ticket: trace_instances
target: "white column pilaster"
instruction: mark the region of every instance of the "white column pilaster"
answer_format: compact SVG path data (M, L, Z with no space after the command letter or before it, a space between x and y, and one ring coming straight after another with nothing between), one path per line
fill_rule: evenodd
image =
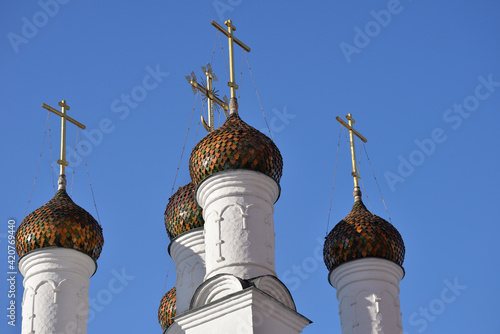
M205 236L206 262L206 279L221 273L228 273L243 279L248 279L263 275L276 275L275 268L275 239L273 215L275 202L279 195L279 187L273 179L261 173L247 170L230 170L217 173L202 181L197 190L197 202L203 209Z
M18 265L21 273L24 277L24 290L22 314L22 334L42 334L65 333L83 334L87 333L87 324L89 309L89 279L96 270L96 265L92 258L82 252L68 248L51 247L32 251L21 258Z
M365 258L347 262L334 269L329 276L330 284L337 289L337 296L340 311L342 334L399 334L403 334L399 296L399 283L404 275L403 269L398 265L388 260L377 258Z
M203 282L205 274L205 255L204 232L201 228L185 232L174 239L171 244L169 249L171 257L175 263L176 279L176 304L177 306L176 313L180 314L189 309L191 299L195 291Z

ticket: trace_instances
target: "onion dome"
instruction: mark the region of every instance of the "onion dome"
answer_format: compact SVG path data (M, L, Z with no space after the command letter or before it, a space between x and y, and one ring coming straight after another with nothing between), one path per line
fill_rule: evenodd
M376 257L389 260L401 266L404 260L405 250L403 240L400 234L394 226L385 220L369 212L361 200L355 202L349 215L338 223L327 236L326 239L323 252L325 264L330 272L340 265L346 262L357 259L372 257Z
M34 211L25 218L19 227L16 232L16 246L17 252L20 257L33 250L48 247L58 247L71 248L83 252L95 260L99 258L104 242L102 229L98 222L85 210L73 202L64 189L60 189L49 202Z
M192 182L179 188L175 194L170 198L166 208L164 216L167 233L171 240L181 234L194 228L203 227L204 223L201 207L196 203L194 195L195 191L195 186Z
M161 326L164 331L173 323L173 319L176 315L176 288L174 287L165 294L161 300L159 309L158 314L158 320Z
M232 112L224 124L219 128L211 132L198 143L193 150L190 157L189 166L191 178L194 184L197 185L207 177L218 172L228 170L245 169L260 172L274 179L278 184L282 175L283 162L282 157L277 147L271 139L259 131L245 123L239 116L237 112Z

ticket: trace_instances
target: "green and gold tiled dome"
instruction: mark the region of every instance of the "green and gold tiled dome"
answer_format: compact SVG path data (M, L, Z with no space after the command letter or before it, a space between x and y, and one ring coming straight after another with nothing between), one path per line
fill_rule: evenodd
M277 147L271 139L259 131L245 123L236 112L231 114L223 125L216 130L210 133L197 144L193 150L190 157L189 166L191 178L194 184L197 185L207 177L218 172L228 170L245 169L260 172L274 179L278 184L282 175L283 162L282 157Z
M174 287L164 295L160 303L158 314L158 320L161 326L164 331L173 323L173 319L176 315L176 288Z
M20 257L33 250L48 247L58 247L71 248L82 252L88 255L95 260L99 258L104 242L102 229L98 222L87 212L73 202L64 189L60 189L49 202L34 211L25 218L19 227L16 232L16 246L17 252Z
M353 260L370 257L376 257L392 261L401 266L404 260L405 250L403 240L400 234L394 226L385 220L369 212L361 200L355 202L350 214L335 226L326 238L323 252L325 264L330 272L343 263Z
M201 207L196 202L194 197L195 187L194 183L191 183L179 188L175 194L170 198L166 208L164 216L167 233L171 240L177 236L187 231L198 227L202 227L204 224Z

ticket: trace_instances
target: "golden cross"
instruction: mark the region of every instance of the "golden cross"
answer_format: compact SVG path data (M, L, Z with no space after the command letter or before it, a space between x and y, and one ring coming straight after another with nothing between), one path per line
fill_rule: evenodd
M66 152L66 120L74 124L80 128L85 130L86 126L73 119L67 115L66 111L70 109L65 100L63 100L57 104L61 107L61 112L52 107L42 103L42 107L52 112L61 117L61 154L60 159L56 162L61 165L60 167L60 176L64 177L65 173L65 166L68 166L69 163L65 160Z
M355 122L350 113L346 116L348 124L344 121L337 115L336 120L338 121L348 129L350 134L350 145L351 149L352 161L353 170L352 175L354 178L354 183L355 191L359 190L359 186L358 179L360 178L359 173L357 168L355 147L354 136L355 134L359 138L366 143L368 140L352 127Z
M213 72L210 64L201 67L207 78L207 88L197 82L196 76L193 71L190 76L186 76L187 81L191 84L194 94L196 94L196 89L203 93L207 98L208 106L208 123L201 115L201 121L203 125L208 132L212 132L214 129L214 125L213 102L214 102L221 106L227 118L229 115L227 112L229 109L228 101L226 96L223 97L224 101L217 97L213 88L213 81L217 81L217 78Z
M250 48L234 36L233 33L236 29L231 20L227 20L224 24L228 27L227 31L220 25L214 21L211 21L211 24L228 37L229 41L229 52L230 74L230 80L227 85L231 87L231 98L236 98L236 89L238 89L238 85L235 82L234 56L233 46L233 42L237 44L245 50L245 51L250 52Z

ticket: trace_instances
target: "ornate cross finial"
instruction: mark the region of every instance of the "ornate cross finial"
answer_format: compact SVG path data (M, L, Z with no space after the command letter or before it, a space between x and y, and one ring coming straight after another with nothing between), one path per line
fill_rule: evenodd
M214 21L211 21L211 24L228 37L229 41L229 52L230 74L230 80L227 85L231 87L231 98L236 98L236 89L238 89L238 85L235 82L234 56L233 42L237 44L245 50L245 51L250 52L250 48L234 36L233 33L236 29L231 20L227 20L224 24L228 27L227 31L220 25Z
M211 97L207 96L208 116L208 125L201 115L201 120L203 125L208 132L212 132L214 129L214 122L213 105L213 101ZM213 74L212 69L209 62L206 69L203 65L201 70L205 73L206 77L207 92L213 96L213 86L212 82L217 81L217 77Z
M336 120L338 121L348 129L349 129L350 139L350 145L352 158L352 162L353 170L352 175L354 178L354 194L355 200L361 199L361 192L360 192L358 179L360 178L359 173L357 168L356 155L354 137L355 134L359 138L366 143L368 140L352 127L355 122L350 113L346 116L348 124L344 121L337 115Z
M67 115L66 111L70 109L65 100L63 100L57 104L61 107L61 112L60 112L52 107L42 103L42 107L52 112L61 117L61 153L60 158L57 162L61 165L60 168L60 175L58 183L59 185L59 189L65 189L66 182L65 179L65 166L68 166L69 163L65 160L66 152L66 121L70 122L82 129L86 129L85 125L84 125L73 119Z
M214 129L214 119L213 110L214 106L213 101L222 108L225 114L226 118L230 115L226 112L229 110L229 106L226 95L222 100L216 96L216 92L213 87L213 81L217 81L217 78L213 72L210 63L205 66L201 67L207 78L207 82L205 87L197 82L196 76L193 71L190 76L186 76L187 81L191 84L194 94L196 94L196 89L197 89L204 94L207 100L208 108L208 123L201 115L201 121L203 125L208 132L212 132Z

